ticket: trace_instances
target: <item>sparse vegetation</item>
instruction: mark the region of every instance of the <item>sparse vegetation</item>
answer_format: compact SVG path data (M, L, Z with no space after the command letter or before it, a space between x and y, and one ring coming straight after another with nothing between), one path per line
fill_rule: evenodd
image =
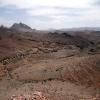
M100 96L100 59L99 42L93 40L89 40L80 36L69 35L69 33L67 32L59 33L59 31L55 32L47 32L47 34L42 34L41 32L36 34L35 34L31 32L24 32L20 33L16 31L9 31L9 29L6 29L2 27L0 29L0 33L2 33L2 29L5 34L0 35L1 39L0 40L0 100L8 100L9 97L10 99L11 100L15 100L15 98L17 98L16 100L19 100L19 97L24 97L25 100L32 99L34 92L37 91L43 95L39 95L41 99L39 100L91 100L98 99ZM46 97L46 99L41 98L42 96ZM14 94L16 96L11 96Z

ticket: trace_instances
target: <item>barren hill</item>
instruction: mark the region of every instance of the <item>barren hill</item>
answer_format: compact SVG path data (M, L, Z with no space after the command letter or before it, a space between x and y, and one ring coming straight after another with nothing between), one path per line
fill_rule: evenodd
M21 23L16 23L14 24L9 28L20 32L32 32L33 31L32 28L25 24Z
M28 97L27 95L32 95L35 91L39 91L43 93L49 100L82 100L80 99L87 100L91 100L95 98L99 98L100 90L100 77L99 79L100 73L100 43L98 42L94 42L94 40L85 38L86 37L74 35L76 36L74 36L66 32L60 33L55 32L55 33L48 32L44 34L41 33L43 32L20 32L9 29L2 29L4 30L0 29L0 100L8 100L12 95L16 95L16 97L19 95L24 95Z

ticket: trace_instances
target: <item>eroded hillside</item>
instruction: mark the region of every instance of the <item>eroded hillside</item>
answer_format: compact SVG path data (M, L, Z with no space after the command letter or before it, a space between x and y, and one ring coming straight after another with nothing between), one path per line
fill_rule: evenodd
M39 91L43 93L49 100L92 100L93 98L97 98L99 100L100 88L100 53L99 42L95 44L92 40L89 40L85 38L78 36L69 35L68 33L64 33L60 34L58 33L54 33L42 34L33 32L29 33L20 33L13 30L12 30L5 29L0 31L0 100L6 100L10 99L12 95L25 95L27 99L28 100L28 96L26 95L32 95L35 91Z

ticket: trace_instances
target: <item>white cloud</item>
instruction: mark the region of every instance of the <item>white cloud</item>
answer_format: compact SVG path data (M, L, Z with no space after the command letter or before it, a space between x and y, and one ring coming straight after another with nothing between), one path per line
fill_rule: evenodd
M15 5L20 8L32 8L34 6L45 6L52 7L56 6L61 7L77 7L75 8L79 7L77 8L84 7L88 7L89 6L88 3L90 0L0 0L0 1L2 4L3 5Z
M69 27L80 26L91 25L95 24L99 25L100 17L100 13L97 7L96 7L90 4L95 0L0 0L0 6L10 6L10 5L14 6L20 10L21 9L25 9L26 12L28 16L30 16L34 19L27 19L27 23L34 27L37 26L37 27L42 29L45 28L58 28ZM8 20L1 19L0 22L1 23L9 24L12 21L5 22ZM44 17L42 20L41 16ZM10 12L9 10L8 13ZM35 15L35 19L34 17Z
M15 21L8 20L4 18L0 17L0 25L11 26L11 24Z
M36 16L40 16L41 14L41 16L46 15L50 16L49 15L59 14L59 10L58 10L54 8L38 8L40 9L37 8L36 10L32 9L27 11L30 15Z

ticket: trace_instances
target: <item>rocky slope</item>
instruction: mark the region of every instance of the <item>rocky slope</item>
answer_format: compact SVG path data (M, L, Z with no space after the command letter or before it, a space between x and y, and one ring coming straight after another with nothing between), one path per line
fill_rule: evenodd
M16 23L14 24L9 28L20 32L32 32L33 31L32 28L25 24L21 23Z
M8 100L8 99L12 100L13 94L18 100L18 97L23 96L25 96L28 100L27 96L32 96L36 90L40 93L44 93L42 94L50 100L82 100L80 99L87 100L91 100L95 98L99 98L100 90L100 77L99 79L100 71L100 54L99 41L98 43L98 47L97 49L97 44L93 44L92 41L82 37L69 35L68 33L64 33L60 34L58 33L54 33L42 34L33 32L29 33L28 34L23 32L21 33L7 29L7 30L3 29L5 30L0 31L0 37L1 35L0 44L0 99L3 100Z

